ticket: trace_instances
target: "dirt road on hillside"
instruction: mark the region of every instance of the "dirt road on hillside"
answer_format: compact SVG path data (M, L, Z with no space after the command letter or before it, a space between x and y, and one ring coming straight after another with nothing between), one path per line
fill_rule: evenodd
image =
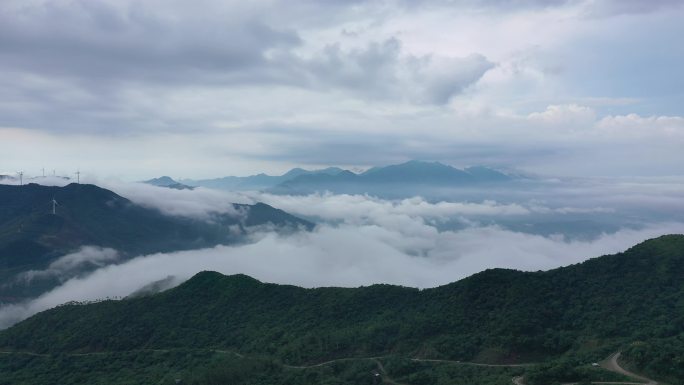
M618 360L622 353L618 352L612 355L605 360L599 364L605 369L631 377L637 380L643 381L647 385L658 385L657 381L641 376L631 372L623 368L619 365Z

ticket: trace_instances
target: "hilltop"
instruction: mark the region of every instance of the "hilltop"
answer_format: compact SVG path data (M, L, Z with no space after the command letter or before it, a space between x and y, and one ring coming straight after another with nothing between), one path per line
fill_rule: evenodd
M647 241L621 253L592 259L583 263L543 272L522 272L513 270L491 269L445 286L425 290L387 285L352 288L320 288L312 289L265 283L244 275L225 276L214 272L202 272L174 289L146 297L84 305L65 305L40 313L0 333L0 345L3 349L55 354L168 349L223 349L253 356L268 356L291 365L301 365L345 357L398 356L492 363L511 363L582 359L596 361L615 351L623 350L625 358L639 369L665 381L684 377L684 362L663 359L684 352L684 313L682 306L684 288L684 235L670 235Z
M0 207L0 278L4 283L0 288L0 302L13 302L37 293L51 287L54 283L40 285L36 282L27 286L23 284L12 284L13 277L24 271L44 268L63 255L73 252L84 246L94 246L116 249L121 255L121 260L147 253L187 250L237 242L249 227L272 223L278 228L289 229L300 228L311 229L313 224L261 203L254 205L234 204L235 214L216 214L211 221L166 215L157 210L140 206L113 192L94 185L72 183L64 187L46 186L31 184L20 186L0 185L0 199L3 203ZM53 198L57 203L53 215Z
M160 187L165 187L173 189L182 190L191 190L195 188L179 182L178 182L168 176L163 176L161 177L155 178L142 182L144 183Z

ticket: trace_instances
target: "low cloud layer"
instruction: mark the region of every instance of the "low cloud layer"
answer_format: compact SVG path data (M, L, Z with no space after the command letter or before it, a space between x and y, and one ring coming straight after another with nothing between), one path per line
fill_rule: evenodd
M254 202L246 196L235 193L222 192L204 188L186 189L181 190L140 183L126 183L112 180L99 182L92 180L101 186L114 191L130 200L134 203L144 207L156 209L167 215L189 217L189 218L210 220L213 214L228 214L239 218L245 214L234 207L233 203L243 203L250 204Z
M344 220L351 224L364 223L371 219L378 219L382 217L391 217L395 218L399 216L428 219L444 219L459 216L513 216L526 215L532 213L529 209L517 203L503 204L486 200L480 203L466 202L451 202L443 201L431 203L420 197L416 197L394 201L382 199L366 195L350 195L346 194L334 195L330 193L301 196L258 194L253 193L253 198L273 205L286 211L310 217L317 217L327 220Z
M115 263L119 258L119 254L116 250L109 248L103 248L91 246L84 246L77 251L66 255L59 258L50 264L46 269L40 270L31 270L19 274L18 281L30 282L36 279L55 278L62 280L76 276L81 269L86 268L100 267Z
M350 226L321 226L311 233L301 233L284 237L269 233L255 234L253 243L241 246L220 246L210 249L144 256L121 264L104 267L85 277L71 279L59 287L28 303L6 306L0 309L0 326L8 326L35 313L69 301L84 301L126 296L154 282L173 276L176 285L203 270L217 271L226 274L247 274L263 281L312 287L329 286L354 286L386 283L418 287L432 287L448 283L489 268L512 268L532 271L567 265L605 254L618 252L646 239L668 233L684 233L684 224L663 224L650 226L641 230L624 230L587 242L568 242L561 239L508 231L494 226L469 228L465 230L440 232L425 223L416 223L397 229L389 229L374 225Z
M202 270L214 270L226 274L244 273L264 281L312 287L325 286L354 286L386 283L419 287L432 287L452 282L489 268L508 268L535 271L568 265L605 254L619 252L647 239L670 233L684 233L680 204L684 183L678 178L637 180L539 180L497 191L455 191L451 200L430 200L420 197L390 200L364 195L336 195L328 193L300 196L274 195L255 192L231 193L200 189L180 191L143 184L108 181L103 184L134 202L167 214L207 219L215 212L230 212L233 201L244 203L265 202L295 215L315 220L318 226L311 232L277 234L267 229L256 230L246 244L190 251L142 256L128 261L118 261L116 250L88 247L61 258L44 270L29 272L18 277L24 280L49 277L63 282L61 286L27 303L6 306L0 309L0 326L8 326L35 313L69 301L86 301L126 296L158 281L164 281L164 287L176 285ZM75 275L73 271L84 264L101 267L85 275ZM578 227L585 236L572 236Z

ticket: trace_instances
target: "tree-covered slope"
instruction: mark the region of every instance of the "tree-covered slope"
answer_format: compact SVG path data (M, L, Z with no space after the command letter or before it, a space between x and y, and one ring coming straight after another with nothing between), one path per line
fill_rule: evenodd
M499 269L489 270L445 286L424 290L385 285L354 288L323 288L311 289L264 283L243 275L225 276L212 272L202 272L178 287L153 296L85 305L65 305L39 314L0 333L0 346L6 349L40 352L90 352L140 349L219 348L277 357L288 363L316 362L338 357L396 354L418 357L506 362L544 359L589 351L603 353L639 341L676 341L684 325L684 235L671 235L648 241L619 254L600 257L579 264L545 272L523 272ZM637 362L643 367L651 363L647 358Z
M89 245L117 249L124 258L147 253L194 249L235 242L247 227L271 224L280 227L295 227L311 228L312 224L265 204L247 205L235 205L237 215L220 214L214 216L211 221L166 215L156 210L140 206L113 192L93 185L71 184L64 187L58 187L31 184L22 186L0 185L0 278L4 283L0 288L0 302L32 294L31 290L25 293L26 288L8 284L13 276L23 271L43 268L59 257L76 250L82 246ZM58 203L53 214L53 198Z

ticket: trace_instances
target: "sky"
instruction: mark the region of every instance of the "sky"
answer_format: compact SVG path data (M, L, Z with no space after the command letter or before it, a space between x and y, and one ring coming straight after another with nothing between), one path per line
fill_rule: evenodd
M678 0L416 0L187 1L171 0L6 0L0 2L0 172L50 173L71 174L79 168L86 174L136 180L168 174L177 178L199 178L260 173L280 174L295 166L314 168L332 165L358 169L416 159L439 161L459 167L482 164L557 176L682 176L684 160L684 44L684 1Z

